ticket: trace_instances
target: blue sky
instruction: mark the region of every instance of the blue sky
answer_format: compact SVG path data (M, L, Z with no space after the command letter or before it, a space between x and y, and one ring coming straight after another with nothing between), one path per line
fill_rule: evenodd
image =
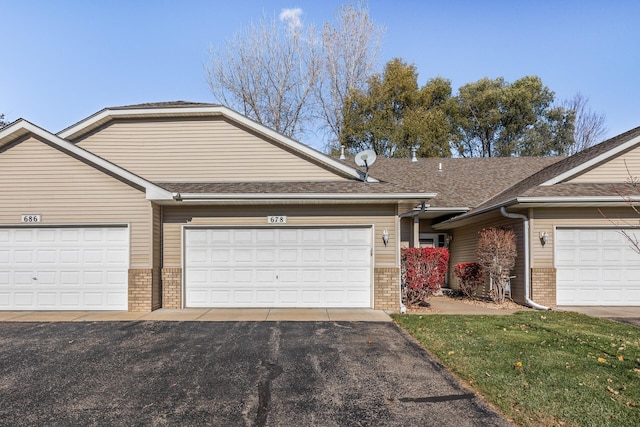
M221 44L236 31L264 14L277 16L284 8L302 8L304 22L320 25L331 18L343 1L265 0L205 1L198 0L166 1L137 0L33 1L0 0L2 49L0 67L0 110L9 121L22 117L48 130L56 132L106 107L148 102L182 100L202 102L215 102L204 78L209 46ZM580 92L589 98L592 109L606 115L607 136L613 136L640 125L640 2L635 0L607 1L517 1L394 1L370 0L369 7L372 19L386 26L379 66L396 56L416 65L422 83L431 77L440 76L451 80L454 91L463 84L485 77L503 77L510 82L526 75L539 75L560 101ZM304 141L319 146L317 141Z

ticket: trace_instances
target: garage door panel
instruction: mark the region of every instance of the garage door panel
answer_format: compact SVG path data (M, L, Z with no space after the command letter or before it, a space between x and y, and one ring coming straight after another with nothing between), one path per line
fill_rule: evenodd
M31 250L25 250L21 249L23 250L15 250L13 253L14 257L13 258L15 264L32 264L33 262L33 251Z
M275 260L275 250L273 249L260 249L256 250L256 261L259 263L273 263Z
M31 270L27 271L14 270L14 284L19 286L24 285L31 286L34 284L33 277L33 273Z
M256 271L256 280L259 285L270 284L272 284L276 282L276 272L273 270L266 270L262 269Z
M298 263L301 255L297 249L278 249L278 261L280 264L285 263Z
M264 229L266 230L257 230L256 235L256 244L267 244L274 245L277 243L276 240L276 234L274 230Z
M256 300L258 304L265 304L272 305L276 303L277 302L276 295L276 291L274 290L257 290L256 293Z
M301 240L303 244L316 244L318 245L323 243L321 231L317 229L304 229L299 232L303 235L302 236Z
M37 279L37 288L46 287L56 286L59 282L59 272L57 271L37 270L34 275Z
M607 262L609 264L621 264L625 259L624 252L623 248L617 248L603 247L602 250L602 260Z
M234 270L232 276L233 277L232 282L238 285L252 285L254 280L253 274L253 270Z
M282 268L278 270L278 279L280 284L282 285L293 284L291 283L297 284L299 280L299 272L296 268L295 270L291 269L282 269Z
M34 294L30 292L15 292L14 297L15 307L19 309L29 309L35 306L34 301Z
M186 307L230 307L234 306L261 307L369 307L371 291L370 273L371 261L370 228L278 228L250 229L185 229L185 283ZM198 257L193 248L231 254L231 258L220 263L210 257ZM197 276L198 272L205 270L210 274ZM197 232L199 238L193 239L190 234ZM229 236L217 240L212 236Z
M254 258L254 254L252 250L250 249L234 249L232 252L232 261L235 263L251 263Z
M640 281L640 255L631 249L625 237L617 229L566 229L558 228L556 232L556 269L557 305L639 305L640 301L634 298L635 289Z
M279 243L282 244L297 244L298 240L298 231L294 229L280 229L278 233L279 239Z
M295 305L299 301L298 290L278 290L278 297L277 301L274 301L274 304L287 305Z
M80 272L76 271L60 271L60 282L61 286L77 286L81 285Z
M254 301L253 296L254 291L252 290L236 290L234 291L233 292L233 297L234 303L238 305L249 304L253 302Z
M322 252L321 249L304 249L302 252L302 262L306 264L308 263L319 264L323 262Z
M577 262L581 265L585 265L582 263L589 263L596 262L599 258L599 251L596 247L596 249L578 249L578 255Z
M50 293L38 291L37 296L37 301L38 305L43 307L44 308L48 307L51 308L55 307L57 304L57 295L58 294L49 292Z

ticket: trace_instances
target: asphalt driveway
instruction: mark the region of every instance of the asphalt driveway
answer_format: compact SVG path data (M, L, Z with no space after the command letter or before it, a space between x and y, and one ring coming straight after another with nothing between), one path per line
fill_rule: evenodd
M393 425L448 426L505 426L510 424L494 412L480 399L462 387L456 379L392 323L336 322L135 322L0 323L0 425L141 425L294 426L317 425L326 426Z

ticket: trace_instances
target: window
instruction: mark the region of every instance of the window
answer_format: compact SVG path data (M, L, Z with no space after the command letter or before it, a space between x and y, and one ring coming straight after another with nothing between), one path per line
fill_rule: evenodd
M420 247L429 247L438 248L447 247L447 235L443 233L419 233L419 239Z

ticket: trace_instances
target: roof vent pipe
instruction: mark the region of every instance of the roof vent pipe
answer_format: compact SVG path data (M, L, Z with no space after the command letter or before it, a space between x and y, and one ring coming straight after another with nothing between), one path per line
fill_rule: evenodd
M438 164L438 172L442 172L443 169L442 164L440 161Z
M411 160L412 162L416 162L418 161L416 155L417 148L416 147L412 147L411 150L412 156Z
M345 154L345 146L343 145L340 146L341 150L341 153L339 158L340 160L344 160L346 159Z
M530 262L529 239L529 218L525 215L507 212L503 205L500 209L501 214L505 217L513 219L523 219L524 235L524 250L525 254L524 261L525 265L524 272L525 277L524 280L524 295L525 303L529 306L541 310L550 310L550 308L536 303L530 299Z

